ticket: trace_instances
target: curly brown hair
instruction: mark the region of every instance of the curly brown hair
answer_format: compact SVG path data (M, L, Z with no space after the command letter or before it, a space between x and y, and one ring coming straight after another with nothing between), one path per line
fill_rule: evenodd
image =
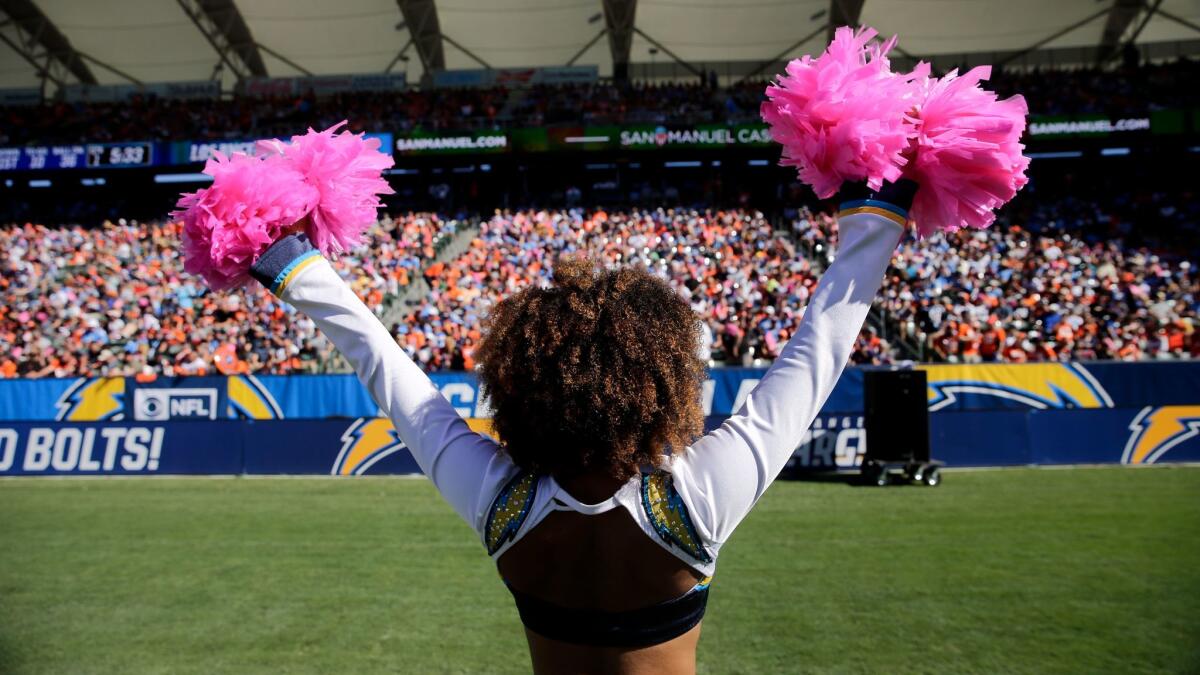
M596 472L623 480L637 474L642 466L659 466L668 447L678 452L703 430L700 391L705 375L698 351L700 336L699 319L684 300L662 280L635 266L599 271L594 263L578 256L559 259L550 288L529 287L498 303L491 312L476 357L483 386L492 406L494 427L511 459L524 469L564 477Z

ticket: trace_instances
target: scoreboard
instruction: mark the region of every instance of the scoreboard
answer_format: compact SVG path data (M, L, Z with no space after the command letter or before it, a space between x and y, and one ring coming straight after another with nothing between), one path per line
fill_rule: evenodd
M87 167L116 167L147 166L152 164L153 154L153 147L151 143L122 143L124 144L87 145Z
M154 163L154 144L149 142L129 142L105 144L84 144L53 146L34 146L14 148L0 148L0 171L41 170L89 168L108 168L150 166Z

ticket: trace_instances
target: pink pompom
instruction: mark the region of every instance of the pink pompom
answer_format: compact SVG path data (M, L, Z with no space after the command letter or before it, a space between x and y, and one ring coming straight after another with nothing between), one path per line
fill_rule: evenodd
M910 215L922 237L937 230L954 231L965 227L984 228L995 220L994 210L1011 200L1027 182L1025 172L1029 163L1020 140L1025 128L1028 109L1024 97L1016 96L1000 101L995 94L980 87L979 82L990 77L990 67L982 65L959 77L955 71L927 83L922 103L915 113L915 152L912 162L903 173L919 184Z
M267 248L307 216L306 232L322 254L341 253L361 243L363 233L375 220L379 195L393 192L380 173L394 163L391 157L379 151L379 140L348 133L334 134L345 121L327 130L294 137L289 144L274 140L257 143L258 156L252 157L238 153L228 158L216 152L203 171L214 178L212 186L181 197L172 216L184 220L183 240L186 272L202 276L215 291L242 286L250 280L248 269Z
M365 139L362 134L334 133L347 122L344 121L322 132L310 130L304 135L294 136L289 144L272 141L259 142L259 151L280 153L288 164L303 175L305 182L320 193L319 203L311 215L307 232L316 247L324 253L340 253L361 244L363 232L376 220L376 211L381 205L378 195L394 192L380 173L393 165L392 157L379 151L380 141L375 138Z
M181 197L172 216L182 219L185 271L201 276L215 291L242 286L250 280L248 269L268 247L316 206L320 195L316 189L306 183L302 174L288 165L281 157L254 158L239 153L227 158L219 152L207 162L203 172L213 177L213 185Z
M920 92L913 84L928 77L929 65L922 63L909 74L892 73L886 54L895 44L896 38L875 47L868 43L878 33L868 27L856 32L844 26L836 30L835 38L819 58L804 57L788 63L787 73L766 89L767 100L761 107L762 118L768 124L773 138L783 145L781 165L798 167L800 179L811 186L820 198L830 198L845 181L865 181L873 189L879 189L884 182L899 180L906 160L901 154L909 147L913 124L905 116L918 104Z

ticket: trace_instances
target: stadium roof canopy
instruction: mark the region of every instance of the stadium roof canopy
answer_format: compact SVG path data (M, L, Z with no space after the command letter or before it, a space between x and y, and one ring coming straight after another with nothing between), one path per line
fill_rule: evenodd
M711 0L0 0L0 83L0 87L39 87L44 72L56 84L182 81L221 78L228 88L240 76L361 73L406 72L410 82L419 81L426 69L501 68L574 64L599 66L601 76L612 74L614 58L627 48L632 74L687 72L686 64L768 63L822 49L830 21L865 23L887 34L898 33L905 53L922 56L1037 49L1115 47L1132 38L1139 44L1200 39L1200 0Z

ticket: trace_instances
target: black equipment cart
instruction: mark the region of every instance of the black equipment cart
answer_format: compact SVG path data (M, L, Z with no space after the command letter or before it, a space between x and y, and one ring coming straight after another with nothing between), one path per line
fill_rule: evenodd
M912 369L879 369L865 371L864 383L866 447L861 466L861 477L866 484L884 486L900 478L932 487L941 484L941 463L930 459L926 372Z

